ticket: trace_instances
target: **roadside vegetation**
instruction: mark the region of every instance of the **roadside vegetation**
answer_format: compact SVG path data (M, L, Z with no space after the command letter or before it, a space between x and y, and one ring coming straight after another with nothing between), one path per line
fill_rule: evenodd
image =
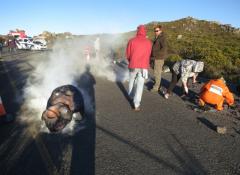
M175 21L162 23L154 22L147 24L149 38L154 38L153 29L155 25L160 24L164 26L167 35L169 50L168 48L169 55L167 63L182 59L188 58L197 60L201 60L205 62L205 70L202 75L210 79L212 75L216 73L220 73L229 81L235 83L240 80L240 29L233 28L231 25L222 25L216 22L211 22L203 20L199 20L189 17Z

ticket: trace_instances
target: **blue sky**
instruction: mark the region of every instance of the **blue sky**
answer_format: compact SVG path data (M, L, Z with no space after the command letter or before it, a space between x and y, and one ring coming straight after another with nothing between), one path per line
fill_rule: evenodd
M0 3L1 11L0 30L0 34L6 34L9 30L18 28L26 30L28 35L36 35L41 33L46 30L52 32L70 32L74 34L112 33L125 32L135 29L139 24L144 24L153 21L170 21L189 16L200 19L215 21L225 24L230 24L235 27L240 27L240 13L238 12L240 8L240 0L156 0L86 0L17 0L2 0Z

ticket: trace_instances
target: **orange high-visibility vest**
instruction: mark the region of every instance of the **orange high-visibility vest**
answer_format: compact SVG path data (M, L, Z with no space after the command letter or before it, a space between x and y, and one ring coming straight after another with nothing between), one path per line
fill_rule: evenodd
M229 105L232 105L234 103L234 99L233 94L229 91L228 87L227 87L222 79L217 79L215 80L211 80L203 86L201 90L200 99L207 103L214 105L216 105L216 107L218 110L222 110L222 106L225 99Z

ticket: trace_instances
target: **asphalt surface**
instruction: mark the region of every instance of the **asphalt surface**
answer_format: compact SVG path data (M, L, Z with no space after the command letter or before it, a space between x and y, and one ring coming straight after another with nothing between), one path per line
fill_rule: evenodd
M22 93L27 80L34 68L34 62L38 59L44 59L46 52L19 52L12 54L5 54L0 61L0 91L6 110L15 117L14 122L2 123L0 129L0 174L33 174L37 175L54 174L93 174L100 175L121 174L128 175L191 174L240 174L240 117L230 112L197 112L192 109L194 104L191 100L184 101L178 96L179 86L175 89L177 93L166 100L159 93L150 93L145 86L140 112L133 111L127 97L127 83L111 82L103 78L96 77L90 73L84 77L89 79L88 84L80 85L91 95L92 111L88 113L87 121L79 132L72 136L36 132L37 124L30 126L18 121L19 111L23 110L20 105L23 104ZM226 134L220 134L216 132L216 126L224 126L228 129ZM163 76L163 87L168 85L170 74L166 72ZM195 87L193 94L200 89Z

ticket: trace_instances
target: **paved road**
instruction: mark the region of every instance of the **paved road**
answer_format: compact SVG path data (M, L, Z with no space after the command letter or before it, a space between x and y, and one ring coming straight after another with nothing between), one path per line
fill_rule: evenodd
M137 175L142 174L146 175L171 174L240 174L240 121L238 117L225 113L201 113L195 112L188 107L191 103L183 101L178 95L172 96L169 100L165 100L162 96L156 93L151 93L146 89L144 90L141 113L132 111L126 95L126 90L127 84L117 83L110 82L103 78L93 77L89 84L83 86L91 94L92 102L95 110L90 113L87 122L81 131L73 136L60 135L58 134L50 135L46 133L36 133L35 125L29 128L23 123L18 122L18 112L23 101L21 97L23 88L28 77L34 69L33 63L38 59L44 59L47 53L33 52L23 52L12 55L4 56L0 63L0 87L0 91L7 110L16 116L16 120L12 123L1 125L0 132L0 170L1 174L40 174L94 174L98 175L121 174ZM215 125L220 125L227 126L227 134L223 135L218 134L215 130ZM165 73L163 82L165 86L169 79L169 75Z

